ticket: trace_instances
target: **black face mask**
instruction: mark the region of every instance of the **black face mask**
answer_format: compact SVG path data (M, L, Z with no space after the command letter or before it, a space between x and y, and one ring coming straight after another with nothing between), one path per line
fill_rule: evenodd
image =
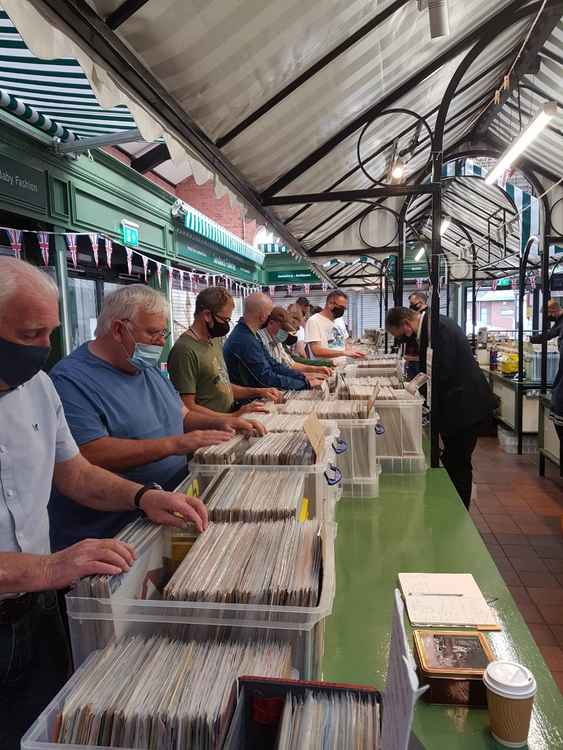
M294 335L290 334L289 333L285 341L285 345L291 346L295 344L298 340L298 337Z
M225 336L229 333L230 329L230 323L218 320L213 315L213 325L206 324L210 338L221 338Z
M334 319L341 318L344 314L346 312L346 308L342 306L336 306L332 308L332 314L334 318Z
M47 360L51 347L29 346L20 344L0 338L0 379L12 389L16 388L29 380L41 370Z
M419 312L419 305L416 303L412 303L409 305L409 309L416 312Z

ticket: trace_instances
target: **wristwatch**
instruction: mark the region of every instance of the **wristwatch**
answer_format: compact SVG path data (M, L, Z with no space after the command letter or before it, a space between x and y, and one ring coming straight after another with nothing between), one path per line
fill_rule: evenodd
M152 490L158 490L162 491L163 487L157 483L150 483L140 488L135 495L134 500L134 507L142 512L144 512L140 506L140 502L145 493Z

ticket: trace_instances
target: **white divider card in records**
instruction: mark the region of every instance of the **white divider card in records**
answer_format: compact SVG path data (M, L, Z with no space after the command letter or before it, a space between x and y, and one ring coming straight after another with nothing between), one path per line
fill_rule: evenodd
M383 698L382 723L382 750L408 750L410 743L415 704L419 697L427 690L428 686L420 687L416 671L416 665L409 646L404 623L405 610L400 591L395 588L391 641L387 676Z
M318 458L321 457L324 453L326 445L326 438L325 433L321 425L320 421L315 413L308 416L304 423L304 430Z

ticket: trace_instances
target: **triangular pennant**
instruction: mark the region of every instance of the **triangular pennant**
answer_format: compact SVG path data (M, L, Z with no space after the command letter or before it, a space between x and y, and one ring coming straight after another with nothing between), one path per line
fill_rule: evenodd
M310 284L305 284L304 287L304 291L305 295L308 295L310 292Z
M49 233L45 232L39 232L37 233L39 245L41 252L44 265L47 266L49 265Z
M112 255L114 247L114 243L113 240L105 240L106 252L107 264L109 269L111 269L112 259ZM117 242L116 244L115 242L116 246L117 248Z
M11 247L15 254L16 258L21 259L22 245L22 231L14 229L8 229L7 231L9 236L10 242Z
M270 296L273 296L275 292L275 287L274 285L270 285L269 287L268 285L268 291Z
M287 292L288 296L290 296L292 295L293 287L291 284L288 284L287 287Z
M66 233L65 236L66 244L71 256L71 258L74 268L78 267L77 266L77 235L74 233Z
M132 273L132 261L133 251L131 248L127 247L125 248L126 252L127 260L128 274L131 275Z
M181 269L179 269L180 287L182 291L184 288L184 271Z
M91 243L93 255L95 262L97 268L99 264L98 236L98 233L89 233L88 235Z
M141 255L143 265L144 275L145 282L147 282L148 270L148 265L149 259L146 255Z
M157 274L158 282L159 286L162 286L162 281L161 277L162 271L162 265L163 264L158 261L156 261L157 269Z

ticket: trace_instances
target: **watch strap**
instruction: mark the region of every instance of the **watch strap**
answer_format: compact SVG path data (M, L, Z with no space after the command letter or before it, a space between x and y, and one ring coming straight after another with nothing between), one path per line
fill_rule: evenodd
M140 502L145 493L152 490L161 490L163 489L159 484L155 483L152 483L145 485L140 488L135 495L134 500L134 507L137 509L142 510L140 507Z

